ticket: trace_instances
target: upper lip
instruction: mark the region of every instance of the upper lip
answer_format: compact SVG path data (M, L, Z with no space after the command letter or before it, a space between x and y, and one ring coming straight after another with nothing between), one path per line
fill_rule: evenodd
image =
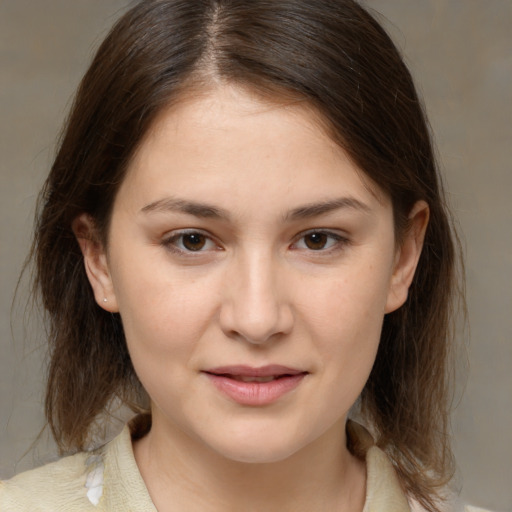
M284 375L296 375L306 373L305 371L281 365L269 365L258 367L253 367L245 365L234 365L230 366L225 366L213 368L204 371L209 374L220 375L247 376L245 377L264 377Z

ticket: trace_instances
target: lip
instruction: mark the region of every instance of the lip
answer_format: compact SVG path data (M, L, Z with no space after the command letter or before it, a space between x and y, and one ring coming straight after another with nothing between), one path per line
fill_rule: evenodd
M271 404L298 387L308 372L301 370L280 365L269 365L261 367L254 367L241 365L212 368L203 372L220 392L239 404L251 406L262 406ZM275 378L268 381L245 381L240 379L263 378Z

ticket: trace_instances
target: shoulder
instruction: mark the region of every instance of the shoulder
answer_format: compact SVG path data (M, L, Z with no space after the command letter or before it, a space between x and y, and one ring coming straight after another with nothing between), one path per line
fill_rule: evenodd
M491 510L469 505L465 505L463 509L464 511L465 512L492 512Z
M392 510L396 512L428 512L425 508L410 495L406 495L400 482L394 466L386 453L376 446L370 433L361 425L349 419L347 423L347 440L350 451L355 455L366 460L367 478L366 502L363 512L382 512ZM464 504L449 488L440 494L445 498L437 504L440 512L491 512L493 511Z
M79 453L62 459L58 461L21 474L9 480L0 483L0 512L99 512L129 510L140 510L156 512L146 487L137 467L132 448L132 434L138 435L137 427L141 421L126 426L118 436L96 451Z
M9 480L0 482L0 512L59 512L70 511L83 512L91 510L92 504L88 496L88 478L91 472L91 464L96 460L94 455L87 453L78 453L78 454L66 457L56 462L48 464L39 468L22 473Z
M439 505L440 512L494 512L490 510L465 504L459 499L453 496L450 498L448 498ZM410 499L409 502L411 512L428 512L418 502L413 499Z

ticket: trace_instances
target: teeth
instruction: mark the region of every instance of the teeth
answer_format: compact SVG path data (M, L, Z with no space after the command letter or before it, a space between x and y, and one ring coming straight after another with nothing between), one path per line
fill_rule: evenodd
M263 383L272 381L276 379L276 378L277 377L273 376L255 377L249 376L234 375L230 377L234 379L235 380L245 382L261 382Z

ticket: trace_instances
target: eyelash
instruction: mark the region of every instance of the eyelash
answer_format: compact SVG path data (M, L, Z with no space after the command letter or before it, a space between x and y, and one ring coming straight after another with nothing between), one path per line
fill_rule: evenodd
M182 230L184 231L175 232L162 240L162 245L173 252L180 255L193 255L205 252L202 247L196 251L188 249L183 246L183 240L185 236L197 235L205 239L205 244L211 245L213 249L219 249L219 245L215 243L212 237L205 233L199 230ZM182 247L180 248L177 243L181 240Z
M179 255L194 256L212 250L222 250L212 237L206 233L199 230L184 230L177 232L171 233L171 235L162 240L162 245L171 251ZM349 244L350 240L346 237L328 230L314 229L299 234L290 247L294 250L303 250L315 254L327 254L341 250ZM326 238L326 243L330 245L326 248L323 247L316 249L306 246L305 238L312 235L319 235ZM204 245L200 247L195 251L184 246L183 241L187 235L191 236L195 235L202 238ZM301 240L305 246L298 247ZM205 245L209 247L204 249Z
M314 235L320 235L326 237L331 240L330 246L326 248L314 249L307 247L302 247L298 250L306 250L312 253L319 253L323 254L328 253L335 252L342 249L350 243L349 239L345 236L339 234L328 230L317 229L313 229L303 233L299 234L292 246L297 246L300 241L304 241L307 236Z

